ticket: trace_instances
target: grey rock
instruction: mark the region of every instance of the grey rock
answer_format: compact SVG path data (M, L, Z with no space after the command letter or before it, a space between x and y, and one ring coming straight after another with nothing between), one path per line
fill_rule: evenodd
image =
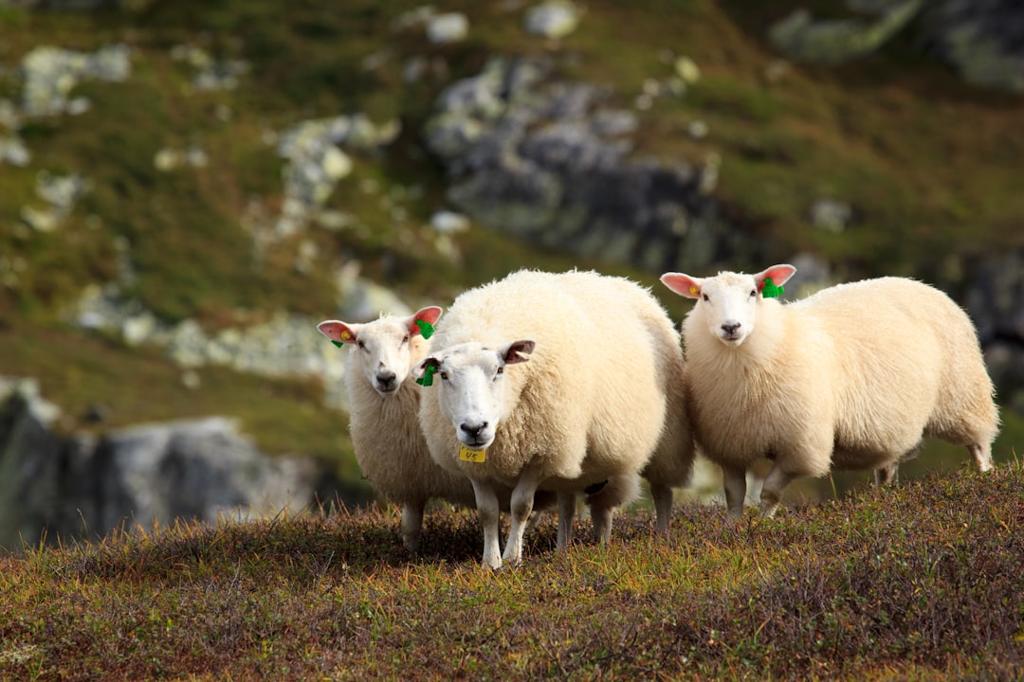
M126 45L114 45L102 48L94 53L82 53L49 46L36 47L23 58L21 67L25 82L22 95L22 109L27 116L53 115L66 112L69 105L69 95L77 83L85 78L111 82L125 81L131 73L130 52Z
M1024 415L1024 250L1019 249L1002 255L987 257L968 265L963 301L978 331L979 339L984 349L987 364L1001 402L1008 403Z
M434 15L426 21L426 31L428 39L431 43L438 45L444 45L464 40L468 34L469 24L468 19L461 13L454 12Z
M564 0L552 0L531 8L526 14L524 24L525 30L530 34L552 39L560 39L575 31L579 22L579 12L573 4Z
M71 213L77 200L88 190L88 184L81 176L74 174L65 176L52 174L46 171L41 171L37 176L36 190L37 196L47 204L41 208L33 205L23 206L21 213L23 221L39 232L51 232L57 229Z
M824 63L843 63L872 53L897 35L911 21L917 22L918 47L950 64L970 83L1019 93L1024 91L1024 5L1016 0L938 0L926 3L920 0L846 0L848 8L867 15L864 19L816 20L805 10L797 10L770 28L770 38L777 48L797 60Z
M189 64L196 71L192 82L194 89L207 91L226 90L234 90L238 85L242 76L248 73L250 67L248 63L242 60L232 59L217 60L207 52L198 46L182 44L174 46L170 53L172 59Z
M431 217L430 223L432 228L439 233L444 234L448 234L462 232L468 230L470 224L468 218L460 213L449 211L437 211Z
M0 164L5 163L17 167L26 167L31 161L31 153L20 138L16 136L11 136L7 137L0 137Z
M978 85L998 88L1019 93L1024 92L1024 4L1016 0L946 0L930 5L924 22L930 41L939 54L960 71L967 81Z
M853 210L851 206L844 202L832 199L819 199L811 206L810 213L811 222L815 227L829 232L838 233L845 230L853 216Z
M93 528L100 533L108 532L126 518L148 527L157 521L164 523L177 519L194 519L211 523L224 514L241 517L274 515L283 509L303 510L312 500L316 469L311 462L290 458L268 458L238 433L236 424L229 419L214 417L205 419L139 426L112 432L99 441L92 456L96 468L100 473L98 497L104 501Z
M1018 250L999 256L989 257L971 266L964 298L966 307L975 323L983 346L1000 341L1024 345L1024 250Z
M826 64L840 64L872 53L885 43L915 17L923 5L923 0L906 0L887 7L882 15L874 21L847 19L815 21L807 10L799 9L771 27L769 35L774 45L788 56L798 60Z
M300 457L268 457L240 435L233 421L219 417L134 427L113 431L98 439L88 436L60 436L51 431L32 406L32 398L17 390L0 404L0 548L17 549L22 541L34 546L44 537L49 540L102 536L123 525L160 523L165 525L180 519L214 522L223 515L238 517L271 516L284 509L299 511L310 505L323 473L314 461Z
M400 132L398 121L393 121L377 126L362 114L301 122L282 134L278 142L278 154L289 161L284 171L285 197L281 214L275 226L277 237L292 235L302 230L310 219L314 217L330 196L337 182L351 173L353 163L341 147L367 151L390 143Z
M636 127L635 115L607 108L608 92L589 84L551 81L548 62L530 59L494 59L478 75L457 82L439 95L435 114L426 125L427 144L446 166L450 180L448 201L477 222L520 235L545 246L557 246L581 255L604 257L655 269L689 263L693 268L708 264L705 259L732 256L745 241L732 235L717 215L717 204L711 196L717 183L719 158L713 154L699 171L686 164L633 158L630 134ZM746 243L747 250L759 248L752 241Z

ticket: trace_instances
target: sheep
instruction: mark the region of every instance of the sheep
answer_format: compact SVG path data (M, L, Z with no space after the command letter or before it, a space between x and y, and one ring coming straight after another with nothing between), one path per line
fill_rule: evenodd
M674 366L661 355L662 349L648 332L647 312L622 292L628 286L650 296L635 284L589 272L552 273L521 271L460 295L438 329L433 352L419 366L424 377L440 376L439 386L426 390L420 405L420 421L431 455L438 464L471 479L484 536L483 565L494 568L521 561L524 523L531 511L530 502L536 489L557 491L560 511L559 548L568 543L576 492L587 490L599 539L608 540L612 508L626 503L636 494L638 477L661 442L667 413L667 381ZM501 484L512 487L512 524L503 556L499 556L498 511L493 488ZM686 464L653 470L660 474L689 469ZM676 336L668 321L669 338Z
M965 312L941 291L911 279L889 277L833 286L797 302L783 305L775 298L796 270L782 263L754 275L728 272L704 279L667 272L660 280L673 292L698 301L683 323L691 422L699 448L722 467L728 510L734 519L742 514L746 470L755 459L766 456L774 462L762 485L761 508L769 517L777 510L784 487L797 476L824 476L831 469L875 469L877 481L893 480L900 459L915 450L924 436L933 436L967 447L981 472L992 468L991 443L998 430L998 414L974 327Z
M401 532L404 545L411 551L416 551L421 533L425 503L432 498L441 498L462 506L472 506L475 500L472 488L465 477L445 470L433 462L421 433L418 420L420 396L418 387L406 380L412 367L418 364L426 354L429 344L422 335L420 324L434 325L442 315L442 308L430 305L407 317L383 316L377 320L363 324L350 324L337 320L327 320L318 324L317 329L333 342L347 344L345 381L350 405L350 434L361 471L381 495L401 505Z

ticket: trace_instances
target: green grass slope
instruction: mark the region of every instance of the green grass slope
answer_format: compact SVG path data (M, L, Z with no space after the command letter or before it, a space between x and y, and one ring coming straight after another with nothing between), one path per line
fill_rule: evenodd
M720 510L691 506L678 509L669 540L653 538L649 514L626 515L618 522L613 544L606 549L583 542L564 554L554 553L554 520L546 519L530 542L524 566L494 574L477 567L479 535L471 513L442 512L429 516L423 556L408 558L399 545L395 512L310 516L212 528L186 526L120 535L95 545L30 552L24 559L0 558L0 677L77 679L208 676L237 679L386 678L666 676L681 678L937 679L947 677L1019 678L1024 672L1024 465L1014 461L987 475L961 472L884 490L870 489L847 500L792 510L771 521L752 513L731 526Z

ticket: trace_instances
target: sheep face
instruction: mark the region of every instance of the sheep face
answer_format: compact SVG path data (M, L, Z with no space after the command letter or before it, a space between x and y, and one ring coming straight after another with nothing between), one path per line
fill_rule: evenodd
M518 340L493 349L474 342L455 345L429 357L420 364L420 373L432 370L441 380L437 388L441 409L450 420L460 443L475 449L486 449L493 443L499 424L515 406L517 397L506 383L504 374L507 365L526 362L535 345L532 340Z
M361 324L351 324L336 320L328 320L318 324L318 330L333 341L351 345L349 350L364 379L382 396L393 396L408 376L416 359L413 353L414 337L422 333L420 322L425 322L432 326L442 314L442 308L431 306L420 310L408 317L383 316L377 320Z
M665 273L660 280L674 292L697 301L695 312L703 319L711 335L719 339L724 344L737 347L743 344L755 329L759 309L764 303L764 288L769 278L773 287L780 287L793 276L796 270L792 265L781 264L773 266L757 274L723 272L714 277L706 278L696 278L680 273Z

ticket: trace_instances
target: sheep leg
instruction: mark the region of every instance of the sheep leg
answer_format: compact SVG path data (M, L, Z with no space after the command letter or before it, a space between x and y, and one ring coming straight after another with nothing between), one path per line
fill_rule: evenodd
M527 522L525 530L525 534L529 534L533 533L539 524L541 516L540 512L535 511L531 513L531 514Z
M557 496L559 513L559 521L557 545L557 550L562 551L567 550L573 539L573 523L576 510L576 497L575 493L569 492L559 492Z
M517 565L521 563L523 542L526 526L532 513L535 493L540 481L536 473L525 469L521 474L512 493L510 502L511 524L502 559L510 564Z
M612 527L614 507L597 504L591 504L590 508L594 531L594 539L603 546L610 542Z
M734 469L723 468L723 481L726 500L729 516L734 519L742 518L744 502L746 494L746 478L745 471Z
M499 536L500 509L497 495L491 483L471 478L477 506L479 520L483 531L484 541L482 564L493 569L501 568L502 562L500 555Z
M991 453L991 443L976 443L968 446L968 450L973 457L979 471L983 473L990 471L993 467L993 463Z
M650 487L652 499L656 510L656 531L658 535L667 537L669 532L669 527L671 515L673 499L672 490L669 486L660 485L656 485L652 483Z
M763 514L767 517L771 518L776 512L780 504L783 489L796 477L794 475L786 472L776 462L764 481L761 493L761 509Z
M401 520L401 532L404 545L409 552L415 553L418 549L423 520L425 501L404 502L402 505Z
M874 470L874 479L876 486L882 486L894 484L898 481L898 474L899 462L894 462Z

